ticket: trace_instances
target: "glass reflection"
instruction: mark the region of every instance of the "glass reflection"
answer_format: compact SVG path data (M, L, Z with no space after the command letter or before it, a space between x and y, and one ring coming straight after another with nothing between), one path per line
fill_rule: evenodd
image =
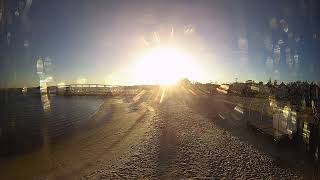
M41 93L41 100L43 109L45 113L48 112L52 111L51 110L50 103L49 97L48 99L48 94L46 93Z

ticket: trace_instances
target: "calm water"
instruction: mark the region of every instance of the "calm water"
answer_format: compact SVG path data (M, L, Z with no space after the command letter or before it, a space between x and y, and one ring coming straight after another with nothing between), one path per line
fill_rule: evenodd
M51 144L55 142L55 141L66 137L76 130L80 128L82 124L89 121L91 116L93 116L105 100L101 97L93 97L75 96L71 97L42 95L10 95L1 96L1 108L0 115L1 119L0 124L0 155L3 156L12 155L37 150L45 143L45 139L49 139ZM48 138L43 138L44 135Z

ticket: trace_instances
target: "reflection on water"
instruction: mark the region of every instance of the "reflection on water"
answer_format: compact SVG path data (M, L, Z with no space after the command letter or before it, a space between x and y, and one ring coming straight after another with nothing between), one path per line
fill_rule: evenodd
M50 96L47 94L43 94L35 96L29 95L24 95L10 94L6 96L6 100L1 100L2 104L0 115L1 119L0 128L0 155L16 154L19 153L33 151L41 148L46 149L54 142L61 137L65 137L79 127L83 123L89 120L91 116L95 113L103 102L103 98L99 97L74 97Z
M42 95L41 93L41 100L44 113L45 112L49 112L50 110L50 102L48 96L48 94L47 93L43 93Z

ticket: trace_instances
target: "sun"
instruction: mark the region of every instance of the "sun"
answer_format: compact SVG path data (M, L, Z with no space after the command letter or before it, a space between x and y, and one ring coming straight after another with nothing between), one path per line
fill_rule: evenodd
M180 79L188 76L192 71L192 65L190 56L184 52L175 48L171 47L158 47L150 49L146 54L143 55L141 59L137 64L135 70L135 79L140 83L147 84L151 84L170 85L174 84Z

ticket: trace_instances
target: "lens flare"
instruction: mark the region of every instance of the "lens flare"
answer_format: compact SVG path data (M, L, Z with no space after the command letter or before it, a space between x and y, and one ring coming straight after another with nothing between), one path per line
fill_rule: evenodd
M158 47L152 49L146 53L136 65L135 68L135 79L137 83L150 84L155 84L168 85L176 83L180 79L184 77L190 77L196 70L191 62L191 58L186 54L174 48L162 48Z

